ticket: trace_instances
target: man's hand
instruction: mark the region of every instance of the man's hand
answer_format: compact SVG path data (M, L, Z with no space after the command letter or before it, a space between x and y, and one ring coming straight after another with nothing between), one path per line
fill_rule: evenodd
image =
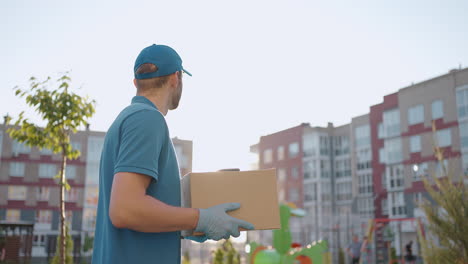
M199 209L199 218L197 226L194 232L203 232L208 239L218 240L223 239L227 239L231 236L238 237L240 234L239 228L241 227L245 229L251 230L255 228L251 223L229 216L226 212L235 210L240 208L240 203L227 203L218 205L205 209Z

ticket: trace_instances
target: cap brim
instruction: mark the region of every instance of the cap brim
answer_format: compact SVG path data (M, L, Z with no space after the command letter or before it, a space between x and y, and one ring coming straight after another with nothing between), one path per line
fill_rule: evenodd
M182 71L187 74L187 75L192 76L192 74L186 70L182 68Z

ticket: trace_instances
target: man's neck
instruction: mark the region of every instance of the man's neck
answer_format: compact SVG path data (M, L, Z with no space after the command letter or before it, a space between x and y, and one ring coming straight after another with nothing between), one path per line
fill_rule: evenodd
M168 103L167 96L164 96L160 94L155 94L151 95L145 94L138 94L136 95L143 96L152 102L164 116L166 116L168 111Z

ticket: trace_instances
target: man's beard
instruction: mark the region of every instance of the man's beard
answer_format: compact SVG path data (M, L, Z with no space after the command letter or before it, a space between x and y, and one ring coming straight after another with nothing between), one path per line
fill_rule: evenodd
M181 98L182 92L182 82L179 82L179 86L176 93L172 96L171 107L168 109L173 110L177 109L178 106Z

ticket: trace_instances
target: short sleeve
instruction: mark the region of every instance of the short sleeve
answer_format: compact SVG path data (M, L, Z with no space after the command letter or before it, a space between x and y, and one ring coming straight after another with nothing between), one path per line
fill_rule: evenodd
M144 174L149 176L157 180L159 175L158 166L161 151L165 141L167 133L167 126L163 116L158 111L144 110L135 113L127 117L122 123L120 131L120 142L116 161L114 169L114 174L120 172L130 172Z

